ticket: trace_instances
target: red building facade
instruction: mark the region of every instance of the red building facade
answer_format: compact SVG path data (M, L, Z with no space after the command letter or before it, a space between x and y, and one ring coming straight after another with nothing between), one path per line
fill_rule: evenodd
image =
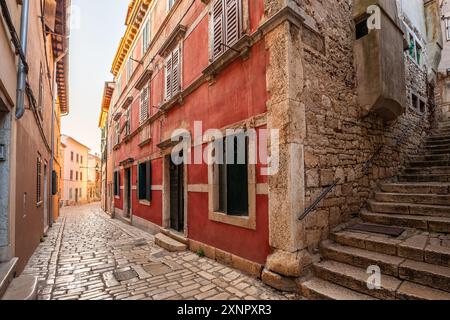
M127 20L127 32L122 41L113 66L117 84L110 118L114 124L113 143L115 214L155 233L161 228L171 229L191 241L218 249L226 255L234 255L263 265L270 251L269 242L267 178L262 172L261 164L249 165L236 177L241 179L234 184L240 184L249 197L244 197L245 210L236 215L222 212L213 206L214 191L215 168L204 161L196 164L173 165L170 156L174 146L170 136L178 129L184 129L194 134L194 122L201 122L202 134L212 128L225 132L226 129L250 128L255 130L266 129L267 94L266 77L267 54L264 41L253 41L249 35L255 32L264 14L262 1L211 1L208 5L201 1L180 1L172 3L165 1L135 1L131 3ZM202 141L200 149L206 153L207 141ZM192 143L191 157L198 144Z

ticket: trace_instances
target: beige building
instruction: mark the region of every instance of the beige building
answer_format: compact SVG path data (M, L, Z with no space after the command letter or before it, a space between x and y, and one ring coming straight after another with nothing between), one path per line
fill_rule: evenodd
M87 178L87 194L88 202L95 202L101 200L101 161L99 155L88 154L88 164L87 169L88 173Z
M64 187L62 197L63 205L66 206L88 203L88 169L89 167L88 162L90 149L88 147L71 137L63 134L61 139L64 146L63 148L64 162L64 173L63 171Z

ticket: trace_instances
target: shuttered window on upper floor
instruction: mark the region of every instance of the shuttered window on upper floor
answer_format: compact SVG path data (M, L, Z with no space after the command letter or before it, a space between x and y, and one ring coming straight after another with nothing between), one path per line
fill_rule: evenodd
M151 22L150 17L145 24L142 35L142 41L143 54L144 56L150 46L151 38Z
M235 44L242 36L242 0L214 0L212 7L211 20L212 40L211 38L212 59L213 61Z
M140 99L139 119L141 124L147 120L149 116L149 107L150 85L148 84L141 90Z
M177 46L168 56L166 59L165 72L165 96L166 100L170 100L174 96L181 90L181 51L180 46Z

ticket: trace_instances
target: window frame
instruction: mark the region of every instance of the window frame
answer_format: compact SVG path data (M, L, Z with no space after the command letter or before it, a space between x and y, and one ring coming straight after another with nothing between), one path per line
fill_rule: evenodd
M211 4L209 24L210 44L210 61L213 62L219 59L223 55L230 50L230 47L232 47L245 35L247 27L246 22L248 18L248 11L247 4L245 0L236 0L238 7L237 35L235 41L228 41L227 37L229 25L227 23L227 15L226 0L213 0ZM221 4L221 10L222 14L220 20L222 25L220 29L222 33L221 40L222 45L220 50L216 52L215 39L216 41L216 26L215 13L216 5L220 2Z
M120 171L116 170L115 172L114 170L113 185L114 196L116 199L120 199Z
M139 124L141 125L149 118L150 114L150 93L151 95L150 88L150 81L148 84L143 87L140 93L139 117ZM143 113L144 108L144 104L146 104L146 114L144 118L144 111Z
M446 40L449 41L450 41L450 17L444 17L445 25Z
M243 228L245 229L256 230L257 225L256 220L256 199L257 193L256 170L256 165L249 162L247 165L248 203L248 216L229 215L219 211L219 164L212 164L211 153L207 154L210 158L208 169L208 205L209 209L208 218L211 221L227 224ZM247 147L256 148L249 143Z
M147 205L151 204L152 198L152 164L151 160L146 160L138 163L137 170L137 176L138 180L137 187L137 195L138 199L141 204L147 204ZM145 177L143 177L141 170L145 167ZM146 184L142 187L142 183ZM143 179L144 181L140 180Z
M182 91L182 46L180 41L174 48L170 53L166 56L164 64L164 100L169 101L178 94ZM178 59L177 68L174 68L174 55L177 51L178 55ZM174 79L178 80L178 85L174 91ZM175 69L177 72L177 76L175 79L174 74ZM170 67L170 72L168 71Z

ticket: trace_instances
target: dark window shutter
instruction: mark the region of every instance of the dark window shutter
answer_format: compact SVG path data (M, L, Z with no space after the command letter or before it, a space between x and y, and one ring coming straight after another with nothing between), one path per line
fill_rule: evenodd
M177 49L173 51L172 56L172 97L180 91L180 73L181 75L180 68L180 47L177 48Z
M166 94L166 98L167 100L171 98L172 96L172 55L170 55L166 61L165 80Z
M224 48L222 44L225 42L224 39L224 0L216 0L213 4L212 11L212 41L213 57L214 59L223 53Z
M225 43L229 46L234 45L239 39L241 35L241 0L225 0L225 24L226 28L225 33Z
M140 165L139 163L139 184L138 188L139 196L139 200L142 200L146 198L146 184L147 186L146 177L146 165L145 163L141 163Z
M145 194L146 200L151 201L152 199L151 194L152 176L151 169L152 171L151 163L149 160L146 164L146 196Z

